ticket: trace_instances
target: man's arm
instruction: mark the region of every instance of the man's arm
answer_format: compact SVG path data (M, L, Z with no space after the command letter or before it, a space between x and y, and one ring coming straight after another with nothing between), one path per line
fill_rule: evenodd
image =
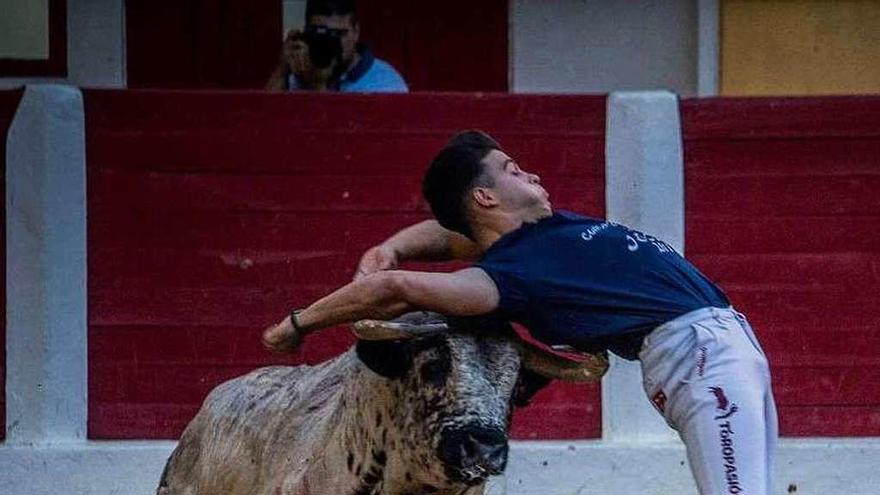
M288 73L286 65L282 62L275 67L270 75L265 87L266 90L273 91L285 91L287 88L287 79Z
M364 319L390 319L412 310L428 310L455 316L469 316L490 313L498 307L499 293L494 281L480 268L469 268L451 273L440 273L405 271L384 271L361 277L309 306L297 315L297 324L303 334L299 334L294 328L289 316L279 323L267 329L263 335L263 344L271 349L280 351L293 349L306 334L323 328Z
M295 65L296 61L296 56L292 39L300 32L295 29L290 29L283 35L281 49L277 64L270 75L265 87L266 90L275 91L286 91L288 88L288 76L291 72L291 66Z
M330 89L331 79L333 72L333 67L317 68L312 65L309 55L309 48L303 37L303 32L298 29L289 29L284 36L280 57L277 65L271 74L265 86L266 90L283 91L290 89L288 77L292 74L296 77L297 89L326 91Z
M355 279L382 270L396 269L399 263L410 261L433 261L472 260L477 258L480 254L478 247L473 241L462 235L443 228L436 220L427 220L406 228L395 234L382 243L368 250L361 258Z

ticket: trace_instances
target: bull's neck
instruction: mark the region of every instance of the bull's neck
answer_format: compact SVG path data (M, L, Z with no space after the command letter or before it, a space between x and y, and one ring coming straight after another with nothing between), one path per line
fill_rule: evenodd
M372 450L383 449L388 442L389 418L395 402L387 380L367 370L354 359L339 399L333 414L339 420L335 438L339 446L344 448L346 452L358 457L370 454Z
M338 493L373 494L421 493L428 484L432 488L440 488L442 473L429 473L414 464L417 446L424 443L426 439L406 439L402 433L407 429L402 415L398 410L401 383L380 376L368 370L352 354L342 392L337 402L331 423L337 426L326 441L325 459L336 459L332 463L338 472L333 474L343 481ZM442 494L445 490L439 489L435 493Z

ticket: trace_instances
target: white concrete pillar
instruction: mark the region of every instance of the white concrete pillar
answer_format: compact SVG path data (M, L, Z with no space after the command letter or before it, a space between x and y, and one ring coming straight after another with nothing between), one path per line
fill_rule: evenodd
M608 219L661 238L683 254L684 243L684 194L682 145L677 95L666 91L618 92L609 94L607 108L606 159L606 210ZM602 395L603 438L610 441L635 442L674 441L677 437L653 409L643 392L639 363L613 358L611 369L603 380Z
M27 86L8 133L6 164L6 285L7 289L6 370L6 442L11 445L35 445L85 440L86 435L87 392L86 245L86 194L84 113L82 95L76 87L48 86Z

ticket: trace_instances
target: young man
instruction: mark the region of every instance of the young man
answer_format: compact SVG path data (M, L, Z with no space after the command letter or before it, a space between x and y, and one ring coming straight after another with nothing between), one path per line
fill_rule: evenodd
M745 317L733 310L723 292L661 240L615 223L554 211L538 176L524 171L494 140L482 133L471 131L457 135L434 159L424 179L423 191L437 220L423 222L403 230L363 255L356 280L264 331L264 344L276 350L290 349L312 330L361 319L388 319L418 308L456 316L491 315L524 324L539 341L568 345L587 352L608 350L628 360L641 360L646 394L670 426L678 431L687 448L690 465L701 494L743 493L754 495L771 493L771 467L776 438L776 416L767 361ZM399 262L415 260L478 259L473 267L452 273L432 273L395 270Z
M315 68L309 59L309 51L302 32L298 30L290 30L285 34L279 63L271 75L265 89L282 91L287 90L330 90L344 92L408 92L408 88L402 76L388 63L375 57L367 44L359 42L360 27L357 17L355 0L309 0L306 5L305 20L305 32L320 33L337 37L341 46L341 59L326 69Z

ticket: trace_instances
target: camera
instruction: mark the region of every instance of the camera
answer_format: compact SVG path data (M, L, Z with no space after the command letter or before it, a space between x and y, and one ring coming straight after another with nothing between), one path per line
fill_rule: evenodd
M329 28L324 26L308 25L299 37L308 47L308 54L312 66L318 69L326 69L340 63L343 51L342 46L341 39L345 32L344 30Z

